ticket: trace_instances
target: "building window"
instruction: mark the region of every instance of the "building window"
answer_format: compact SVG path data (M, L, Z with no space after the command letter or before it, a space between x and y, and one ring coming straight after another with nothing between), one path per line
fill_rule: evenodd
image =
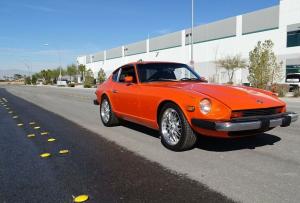
M298 65L287 65L286 68L286 74L288 75L289 74L296 73L300 73L300 64Z
M300 30L296 30L298 31L292 31L287 33L287 47L291 47L300 46Z

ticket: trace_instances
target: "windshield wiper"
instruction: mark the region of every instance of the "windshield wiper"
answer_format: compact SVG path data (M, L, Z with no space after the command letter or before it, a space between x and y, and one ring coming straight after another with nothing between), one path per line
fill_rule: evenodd
M155 78L157 79L153 79L147 80L147 82L151 82L160 81L178 81L173 79L159 78Z
M179 80L182 81L197 81L201 79L196 78L183 78Z

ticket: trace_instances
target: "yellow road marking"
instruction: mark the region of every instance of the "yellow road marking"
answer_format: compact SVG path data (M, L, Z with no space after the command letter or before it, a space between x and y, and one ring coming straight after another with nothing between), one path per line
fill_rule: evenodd
M32 125L37 124L35 122L31 122L28 124Z
M48 135L50 133L48 132L42 132L39 134L44 135Z
M30 138L35 137L35 134L28 134L27 137Z
M12 111L7 112L10 114L11 114L14 112Z
M73 201L76 203L84 202L88 200L89 199L88 195L80 195L76 197L75 196Z
M36 130L41 128L38 126L37 126L33 128L36 129Z
M16 125L20 127L23 126L23 123L19 123L19 124Z
M57 139L53 138L50 138L46 141L51 142L53 142Z
M41 156L39 157L46 158L50 156L52 155L49 153L44 153L39 155Z
M14 116L11 118L15 119L19 117L18 116Z

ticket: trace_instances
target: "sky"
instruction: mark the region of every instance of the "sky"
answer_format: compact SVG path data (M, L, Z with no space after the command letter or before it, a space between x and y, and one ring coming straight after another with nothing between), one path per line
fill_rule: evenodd
M185 29L191 26L191 0L111 0L107 1L101 0L0 0L0 69L27 69L28 65L33 72L48 68L55 68L60 65L65 66L72 63L76 63L76 57L80 55L84 55L146 39L148 36L153 37ZM279 4L279 0L194 0L195 4L195 25L199 25L234 16Z

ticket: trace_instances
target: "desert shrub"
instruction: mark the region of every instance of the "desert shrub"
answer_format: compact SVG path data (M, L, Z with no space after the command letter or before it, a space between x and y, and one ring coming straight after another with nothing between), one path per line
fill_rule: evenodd
M295 88L293 91L293 96L295 97L299 97L300 95L300 93L299 88Z
M93 86L90 84L84 84L84 88L91 88Z
M278 94L278 97L284 97L289 91L289 85L287 84L273 84L271 87L271 91Z

